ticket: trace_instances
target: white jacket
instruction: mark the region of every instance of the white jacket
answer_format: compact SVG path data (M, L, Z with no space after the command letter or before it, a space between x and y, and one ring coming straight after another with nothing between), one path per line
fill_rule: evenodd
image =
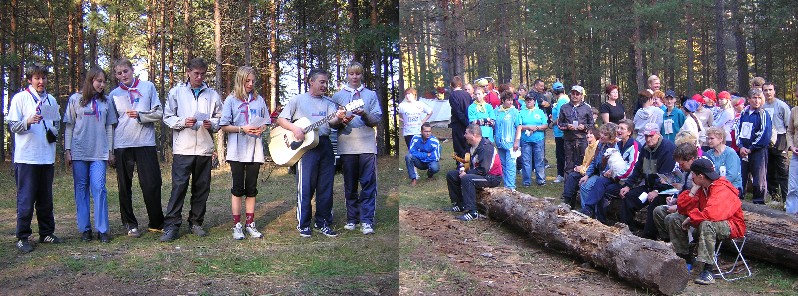
M174 87L170 90L165 104L163 122L173 130L173 154L184 155L211 156L214 150L214 143L212 133L216 132L220 129L219 122L221 115L221 98L217 92L203 83L202 89L198 97L195 98L189 84L180 84ZM211 129L209 130L202 128L202 122L198 121L192 128L185 128L185 118L192 117L198 113L205 113L210 115Z

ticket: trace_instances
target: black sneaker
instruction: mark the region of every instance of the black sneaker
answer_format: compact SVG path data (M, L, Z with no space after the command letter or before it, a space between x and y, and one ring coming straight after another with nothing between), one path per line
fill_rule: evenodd
M98 239L103 243L109 243L111 240L111 238L109 234L107 233L98 233Z
M39 242L42 243L49 243L56 244L61 243L64 241L63 240L52 234L42 237L39 238Z
M311 237L312 235L312 230L308 227L304 228L299 229L299 233L301 237Z
M695 280L695 283L705 285L713 284L715 282L713 273L709 270L703 270Z
M203 237L207 236L209 234L199 225L192 225L191 228L190 227L192 233L198 236Z
M18 243L17 241L16 246L21 253L25 254L33 251L33 248L29 241L26 239L22 240L18 240Z
M133 227L135 228L130 228L127 234L127 236L134 237L134 238L138 238L142 235L140 231L139 231L137 227Z
M325 227L318 228L318 231L325 235L329 237L336 237L339 235L334 230L327 226L323 226Z
M161 235L160 240L162 242L168 242L173 241L179 238L179 229L165 229L163 235Z
M84 242L88 242L92 240L92 234L91 230L87 230L82 233L81 240Z
M456 219L464 221L469 221L478 219L479 217L478 213L477 213L474 211L465 214L461 216L456 217Z

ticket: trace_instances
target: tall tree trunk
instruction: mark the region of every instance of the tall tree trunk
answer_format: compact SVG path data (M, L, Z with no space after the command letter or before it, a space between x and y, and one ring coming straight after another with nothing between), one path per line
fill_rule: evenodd
M349 17L351 21L351 25L350 32L360 32L360 18L361 20L360 11L360 0L348 0L349 12ZM356 48L353 52L353 59L356 61L361 61L364 54L360 48Z
M218 93L223 93L222 74L223 61L222 58L222 46L221 25L222 21L220 0L214 0L214 37L215 59L216 64L215 79L216 89ZM224 144L225 134L221 129L216 133L217 157L221 166L225 165L226 148ZM222 96L223 99L226 96Z
M702 73L703 71L702 87L709 86L711 81L710 61L709 30L706 25L702 27L702 40L701 44L702 58Z
M692 16L690 12L693 5L688 4L686 9L685 24L685 29L687 37L687 83L686 92L688 95L696 91L695 86L694 61L695 61L694 42L694 32L693 20Z
M149 80L155 84L156 72L156 66L157 36L156 26L157 24L157 16L158 2L155 0L151 0L148 2L147 13L147 30L148 34L147 39L148 72Z
M383 63L383 57L380 46L381 43L374 40L372 49L373 55L372 63L374 72L373 80L374 90L378 95L378 100L380 104L381 111L383 111L383 115L377 127L377 137L376 141L378 154L383 155L390 154L390 138L386 132L389 127L387 119L388 118L387 107L387 92L384 83L385 79L383 73L388 71L383 71L382 66L387 63L387 58ZM378 0L370 0L370 24L372 30L378 30Z
M98 49L97 47L98 43L97 34L97 30L95 26L89 26L88 29L88 40L87 40L89 48L89 67L97 66L98 54ZM93 14L98 13L96 1L91 1L89 6L90 8L90 16L89 14L90 19L94 17Z
M676 52L675 45L676 41L673 37L673 30L669 29L668 34L668 41L669 45L668 47L669 53L668 58L666 62L667 66L667 76L666 78L667 88L672 89L676 89L675 82L675 75L676 77L675 70L676 66L675 64L676 56Z
M49 42L50 50L52 56L53 62L53 84L51 84L55 86L50 88L57 101L60 97L60 73L59 69L61 65L60 56L58 49L58 42ZM60 40L55 26L55 18L53 15L55 9L51 0L47 0L47 13L48 11L47 25L49 30L50 36L53 40ZM1 74L0 77L4 77Z
M270 12L269 21L270 25L269 52L268 59L269 57L269 82L270 110L275 110L276 104L279 100L277 96L279 87L278 82L279 69L278 68L278 59L279 55L278 51L277 42L279 35L278 27L277 23L279 11L279 1L271 0L269 8L269 14Z
M746 49L746 43L742 26L744 16L740 14L740 0L732 0L731 3L732 21L734 22L733 29L733 33L735 40L736 50L737 80L737 88L740 93L744 95L748 93L750 86L749 82L748 61L748 55Z
M465 63L465 53L464 49L465 45L465 19L463 13L464 4L462 0L453 0L452 11L452 26L451 31L454 35L453 37L454 41L452 49L453 49L451 53L453 67L452 74L463 78ZM444 81L448 83L450 81Z
M727 81L725 55L724 28L724 5L723 7L724 0L715 0L716 31L715 33L716 43L716 56L717 72L716 83L718 91L727 89Z
M73 87L76 83L76 70L77 65L76 61L77 59L76 48L75 43L77 38L76 11L72 9L68 9L68 32L67 41L68 63L67 69L68 73L68 81L67 92L73 91Z
M84 24L83 1L76 1L76 20L75 18L76 26L76 34L77 38L75 44L77 46L75 75L76 79L73 92L79 91L84 77L85 69L85 52L84 48L85 43L84 38L84 29L83 22Z
M111 33L110 31L111 59L112 63L121 57L121 46L119 30L121 22L122 15L121 13L122 9L121 4L122 6L121 0L116 0L115 5L114 12L109 15L110 21ZM116 79L114 78L111 80L116 81ZM110 75L113 77L114 75Z
M454 34L451 32L452 28L451 11L449 7L449 0L437 0L438 7L441 11L436 21L440 37L438 38L438 42L441 49L438 54L438 60L440 65L443 81L450 81L453 74L453 62L452 51L454 47L453 45L454 41L452 37Z
M0 37L0 62L0 73L0 77L6 77L6 65L5 61L7 60L6 51L6 38L7 34L2 34ZM4 123L5 123L5 116L6 104L4 99L6 94L5 90L6 84L6 79L0 79L0 123ZM0 128L0 162L5 162L6 158L6 151L5 132L8 127L4 124ZM6 18L6 14L0 14L0 30L5 31ZM0 5L4 11L10 11L9 4L8 2L2 2ZM9 97L11 97L11 90L9 90Z
M637 85L636 91L640 91L646 87L643 70L643 57L641 39L641 22L639 12L635 11L634 14L634 23L635 25L631 41L633 45L634 49L635 74L635 81Z
M246 1L246 18L244 22L245 27L244 32L244 38L245 36L244 45L244 61L246 66L251 66L251 45L252 43L251 38L252 32L251 25L253 18L253 6L251 1Z
M193 23L190 18L193 13L192 3L191 0L184 0L183 5L183 18L185 29L185 37L184 41L185 53L184 64L194 58L193 48L194 46L194 40Z

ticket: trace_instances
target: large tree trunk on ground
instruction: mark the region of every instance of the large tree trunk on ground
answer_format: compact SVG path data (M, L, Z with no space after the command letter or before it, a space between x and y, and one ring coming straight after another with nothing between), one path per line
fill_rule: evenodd
M489 188L479 194L477 201L493 219L506 222L525 231L529 238L547 247L579 257L607 270L630 283L666 294L678 294L684 290L690 277L685 266L685 261L677 256L672 249L663 243L640 238L634 235L625 227L608 227L595 220L571 211L563 204L553 204L546 200L501 188Z
M746 234L747 240L744 248L743 253L746 258L752 258L787 267L792 270L798 270L798 236L798 219L793 215L789 215L782 211L776 210L764 205L757 205L746 202L743 202L743 207L747 233Z

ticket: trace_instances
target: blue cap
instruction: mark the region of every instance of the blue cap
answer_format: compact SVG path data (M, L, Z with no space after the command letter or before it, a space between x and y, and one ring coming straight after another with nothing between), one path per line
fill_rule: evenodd
M556 90L564 90L564 85L560 82L555 82L552 86L553 89Z
M665 97L671 97L676 98L676 93L672 90L666 90L665 95Z
M699 104L697 101L690 99L691 100L687 100L684 104L685 109L690 112L692 113L696 112L699 106Z

